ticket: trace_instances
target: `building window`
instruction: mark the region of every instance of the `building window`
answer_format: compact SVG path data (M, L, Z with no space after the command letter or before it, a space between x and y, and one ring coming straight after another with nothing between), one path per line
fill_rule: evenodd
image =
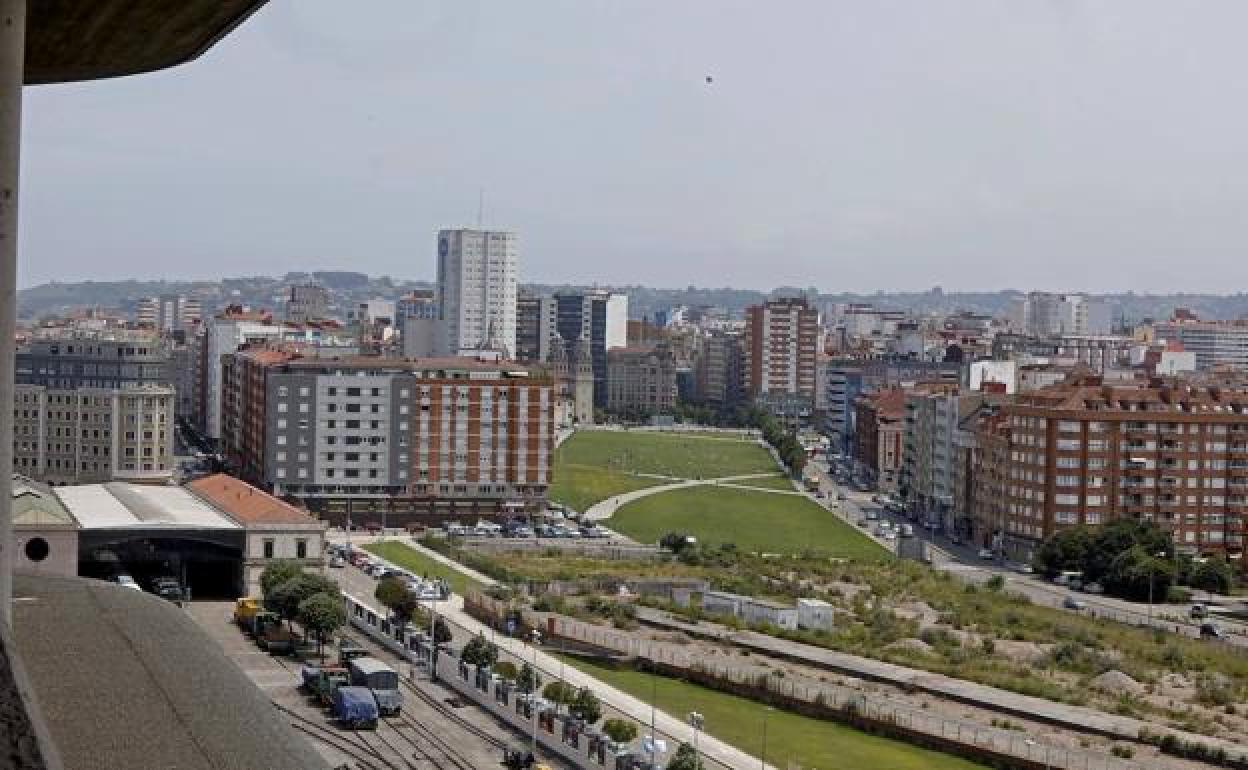
M307 541L304 539L298 539L296 542L296 558L301 559L307 558Z
M271 559L274 557L275 545L275 541L272 539L265 539L263 543L263 553L265 559Z

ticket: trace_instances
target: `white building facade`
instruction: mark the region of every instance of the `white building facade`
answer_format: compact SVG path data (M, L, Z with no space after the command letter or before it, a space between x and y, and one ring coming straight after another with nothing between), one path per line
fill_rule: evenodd
M502 350L508 358L514 356L516 349L516 312L518 261L518 247L516 235L510 232L469 229L440 230L438 237L437 299L440 319L444 322L447 341L446 348L454 353L476 352L483 349Z

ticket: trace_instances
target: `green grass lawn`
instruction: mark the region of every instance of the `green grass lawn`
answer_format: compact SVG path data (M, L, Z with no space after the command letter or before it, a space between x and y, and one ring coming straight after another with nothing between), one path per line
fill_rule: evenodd
M578 511L584 511L595 503L621 493L663 484L662 480L634 476L593 466L557 462L549 495L550 499L567 505Z
M580 431L557 449L555 464L555 482L559 483L559 472L563 465L591 466L621 472L650 473L686 478L707 478L776 471L777 467L768 452L756 444L745 441L713 441L700 438L683 438L677 435L619 431Z
M767 722L767 762L776 767L797 766L822 770L863 770L870 767L885 770L968 770L983 767L972 762L859 731L840 724L767 708L764 704L689 683L624 668L618 668L567 657L569 664L635 697L649 701L653 691L658 709L679 718L695 710L704 716L706 733L755 756L762 755L762 723L765 715Z
M664 492L624 505L604 524L643 543L655 543L664 533L676 531L692 535L704 543L735 543L740 549L794 554L810 548L832 556L877 559L887 556L885 550L820 506L804 497L771 494L717 486L702 486Z
M453 592L463 595L466 589L470 588L479 590L484 587L478 582L456 569L447 566L404 544L393 541L365 544L363 549L385 559L418 576L440 577L445 579Z

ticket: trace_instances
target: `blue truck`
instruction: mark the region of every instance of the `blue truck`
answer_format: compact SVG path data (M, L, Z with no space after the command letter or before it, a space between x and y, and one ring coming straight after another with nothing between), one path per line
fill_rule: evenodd
M367 687L345 686L335 690L332 712L334 718L344 726L353 729L376 729L378 724L378 708L372 692Z

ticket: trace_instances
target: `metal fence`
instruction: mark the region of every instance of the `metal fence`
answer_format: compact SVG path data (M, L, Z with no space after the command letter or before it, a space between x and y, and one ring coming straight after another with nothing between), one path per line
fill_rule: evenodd
M1044 744L1023 732L938 716L919 708L882 697L867 695L851 687L829 683L800 683L780 677L761 667L720 664L685 649L682 645L642 639L631 633L614 630L553 614L527 611L523 614L526 625L550 630L560 637L693 674L699 674L746 689L762 689L782 699L845 712L859 719L898 727L915 734L976 747L1005 756L1038 763L1054 770L1142 770L1148 766L1098 752ZM472 600L488 611L502 611L506 605L486 597L473 596Z

